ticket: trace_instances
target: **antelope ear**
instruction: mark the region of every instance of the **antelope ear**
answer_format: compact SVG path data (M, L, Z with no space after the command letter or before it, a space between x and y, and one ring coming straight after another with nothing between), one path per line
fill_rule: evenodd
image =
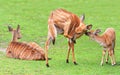
M80 18L81 21L83 22L85 18L85 14L83 14Z
M8 29L10 32L14 30L13 29L11 26L8 26Z
M17 26L17 31L20 31L20 25Z
M87 30L90 30L92 28L92 24L86 26Z
M93 33L96 34L97 34L101 32L101 31L102 30L98 29Z

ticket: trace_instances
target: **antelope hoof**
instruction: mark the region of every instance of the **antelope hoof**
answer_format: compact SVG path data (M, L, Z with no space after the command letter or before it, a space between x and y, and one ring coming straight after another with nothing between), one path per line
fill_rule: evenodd
M78 65L75 61L74 64L74 65Z
M66 63L69 63L69 61L70 60L66 59Z
M102 66L103 66L103 63L99 64Z
M49 67L49 64L47 62L46 67Z
M106 64L108 64L108 61L106 61Z
M117 64L112 64L112 66L115 66Z

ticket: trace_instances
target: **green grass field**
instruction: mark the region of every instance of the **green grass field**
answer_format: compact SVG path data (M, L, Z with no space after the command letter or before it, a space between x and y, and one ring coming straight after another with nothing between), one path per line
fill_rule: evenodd
M83 36L77 40L77 44L75 44L75 54L78 65L74 65L72 62L72 53L70 56L70 60L69 64L66 64L66 56L68 47L67 43L67 39L60 35L57 37L55 46L54 47L51 43L49 51L49 55L52 59L53 60L49 60L50 68L45 67L45 61L31 61L21 60L9 58L6 57L4 52L0 51L0 75L119 75L120 73L120 38L120 22L119 24L120 16L120 4L120 0L111 1L109 0L44 0L46 1L40 0L0 0L0 49L2 50L6 48L11 39L11 35L8 31L7 26L10 25L14 28L19 24L21 27L21 31L23 38L19 41L24 41L29 42L33 41L37 43L42 47L44 48L44 46L47 36L47 23L48 17L51 11L56 9L59 8L63 8L74 13L79 16L83 14L83 12L86 16L84 23L89 24L93 24L93 28L91 29L96 29L98 28L102 30L102 33L108 27L113 27L116 31L116 43L115 54L117 65L113 66L111 66L110 59L108 64L104 63L104 65L100 67L100 63L102 54L102 47L98 44L95 42L90 40L87 36Z

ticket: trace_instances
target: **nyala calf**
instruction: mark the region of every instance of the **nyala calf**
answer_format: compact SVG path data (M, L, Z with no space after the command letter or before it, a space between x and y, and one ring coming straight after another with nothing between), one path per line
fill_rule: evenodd
M106 63L108 63L108 57L110 56L112 66L113 65L117 64L116 63L114 55L115 42L116 38L115 30L112 28L107 28L105 32L101 35L97 34L101 32L101 31L102 30L98 29L94 31L95 30L91 30L85 34L88 36L92 39L99 43L102 47L103 45L104 51L103 49L102 56L101 64L102 66L104 62L104 58L105 56L107 50L108 52L108 54L106 59Z

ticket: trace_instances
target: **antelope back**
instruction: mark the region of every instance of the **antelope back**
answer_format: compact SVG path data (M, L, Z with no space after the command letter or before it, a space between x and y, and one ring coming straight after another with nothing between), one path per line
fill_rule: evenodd
M79 26L80 22L79 18L74 14L72 14L72 13L67 11L63 9L58 9L54 11L52 11L52 13L50 15L48 22L49 26L51 22L52 23L55 25L57 25L57 27L61 28L62 30L65 25L69 25L72 24L72 25L76 24L76 26Z
M106 40L106 44L109 44L107 45L114 43L115 43L116 37L115 30L112 28L107 28L105 32L104 31L103 35Z
M61 33L63 34L65 31L65 34L67 30L67 34L71 35L72 36L76 34L76 36L77 38L83 35L87 30L92 28L92 25L86 26L83 22L85 18L85 17L83 14L79 19L79 17L72 13L63 9L58 9L54 11L52 11L52 14L51 12L50 16L48 20L48 26L49 30L52 35L56 35L56 32Z

